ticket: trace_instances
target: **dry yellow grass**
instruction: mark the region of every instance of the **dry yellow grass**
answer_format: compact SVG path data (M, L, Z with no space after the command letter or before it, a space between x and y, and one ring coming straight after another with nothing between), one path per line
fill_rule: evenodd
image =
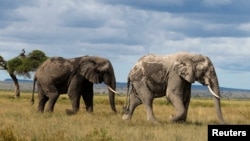
M46 113L42 114L36 112L36 110L38 101L36 97L35 103L32 107L30 104L31 93L22 93L21 98L17 99L13 99L13 92L4 91L0 91L0 141L5 139L9 140L28 141L42 141L47 140L54 141L92 141L117 141L127 140L136 141L156 141L160 140L173 141L203 141L207 140L207 124L218 124L218 121L213 103L213 99L191 99L187 122L185 123L173 124L168 122L169 116L171 114L176 114L173 106L166 102L165 98L156 99L154 103L154 112L161 124L159 125L154 125L146 120L146 113L143 105L137 107L131 121L127 122L121 120L121 113L113 114L108 103L108 97L99 95L94 97L94 113L92 114L87 113L84 109L81 100L81 108L78 114L73 116L67 116L64 109L71 108L70 102L67 95L62 95L56 104L54 113L50 114ZM250 124L250 100L222 100L222 109L225 120L228 124ZM117 109L121 112L125 97L121 96L116 96L117 105Z

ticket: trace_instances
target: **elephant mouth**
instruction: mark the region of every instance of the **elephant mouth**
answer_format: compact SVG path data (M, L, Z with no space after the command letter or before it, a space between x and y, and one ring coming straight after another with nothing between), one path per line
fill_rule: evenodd
M206 86L210 85L203 80L197 80L198 82L205 86Z
M212 90L208 81L205 80L207 79L200 79L199 81L202 85L207 86L212 95L216 96L215 97L220 99L220 96L217 94Z
M208 80L204 78L200 79L197 81L199 82L203 85L205 86L209 86L209 84L210 84Z

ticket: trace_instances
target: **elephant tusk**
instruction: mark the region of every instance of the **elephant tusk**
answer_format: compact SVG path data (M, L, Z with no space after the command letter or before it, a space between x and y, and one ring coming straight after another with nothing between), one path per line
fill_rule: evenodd
M119 93L111 88L112 87L108 86L108 89L114 93L120 95L120 93Z
M208 84L208 88L211 93L216 97L220 99L220 96L219 96L213 92L209 85Z

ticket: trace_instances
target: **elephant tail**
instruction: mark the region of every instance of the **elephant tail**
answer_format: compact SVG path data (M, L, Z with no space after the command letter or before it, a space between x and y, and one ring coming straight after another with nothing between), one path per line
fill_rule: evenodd
M126 101L124 107L123 106L124 112L129 110L130 99L129 96L130 88L129 90L130 86L130 79L128 76L127 83L127 88Z
M38 78L34 77L33 84L33 89L32 94L31 105L35 104L34 103L34 99L35 87L37 79Z

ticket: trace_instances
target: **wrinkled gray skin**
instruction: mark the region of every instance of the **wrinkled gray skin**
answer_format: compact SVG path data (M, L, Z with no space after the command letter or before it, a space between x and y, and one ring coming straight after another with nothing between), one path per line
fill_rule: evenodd
M172 103L176 110L176 115L171 117L170 122L186 121L191 94L191 84L197 81L206 86L210 86L213 92L219 96L220 96L219 84L215 70L213 65L209 58L205 56L197 54L192 54L185 52L181 52L179 53L162 56L152 54L143 56L134 66L130 72L128 78L128 95L127 104L124 110L123 120L130 120L135 109L139 105L143 103L145 106L147 113L147 119L153 122L158 123L155 117L153 112L152 105L154 98L166 96L168 100ZM220 99L214 96L215 105L218 117L221 123L225 123L222 115L220 103ZM132 89L129 93L129 89L131 83Z
M39 97L38 112L44 112L45 105L48 100L48 103L46 111L49 112L53 112L55 104L60 94L68 94L72 104L72 110L67 109L66 112L69 115L77 113L79 109L80 103L80 98L82 95L87 111L89 112L93 112L93 83L99 83L104 82L108 86L110 86L114 91L116 88L116 81L114 72L113 67L110 61L104 58L99 57L95 56L84 56L82 57L67 59L60 57L53 57L47 60L37 69L34 77L34 81L32 99L32 103L34 103L34 96L35 84L37 80L37 84ZM112 111L116 112L115 101L115 94L109 90L109 99Z

